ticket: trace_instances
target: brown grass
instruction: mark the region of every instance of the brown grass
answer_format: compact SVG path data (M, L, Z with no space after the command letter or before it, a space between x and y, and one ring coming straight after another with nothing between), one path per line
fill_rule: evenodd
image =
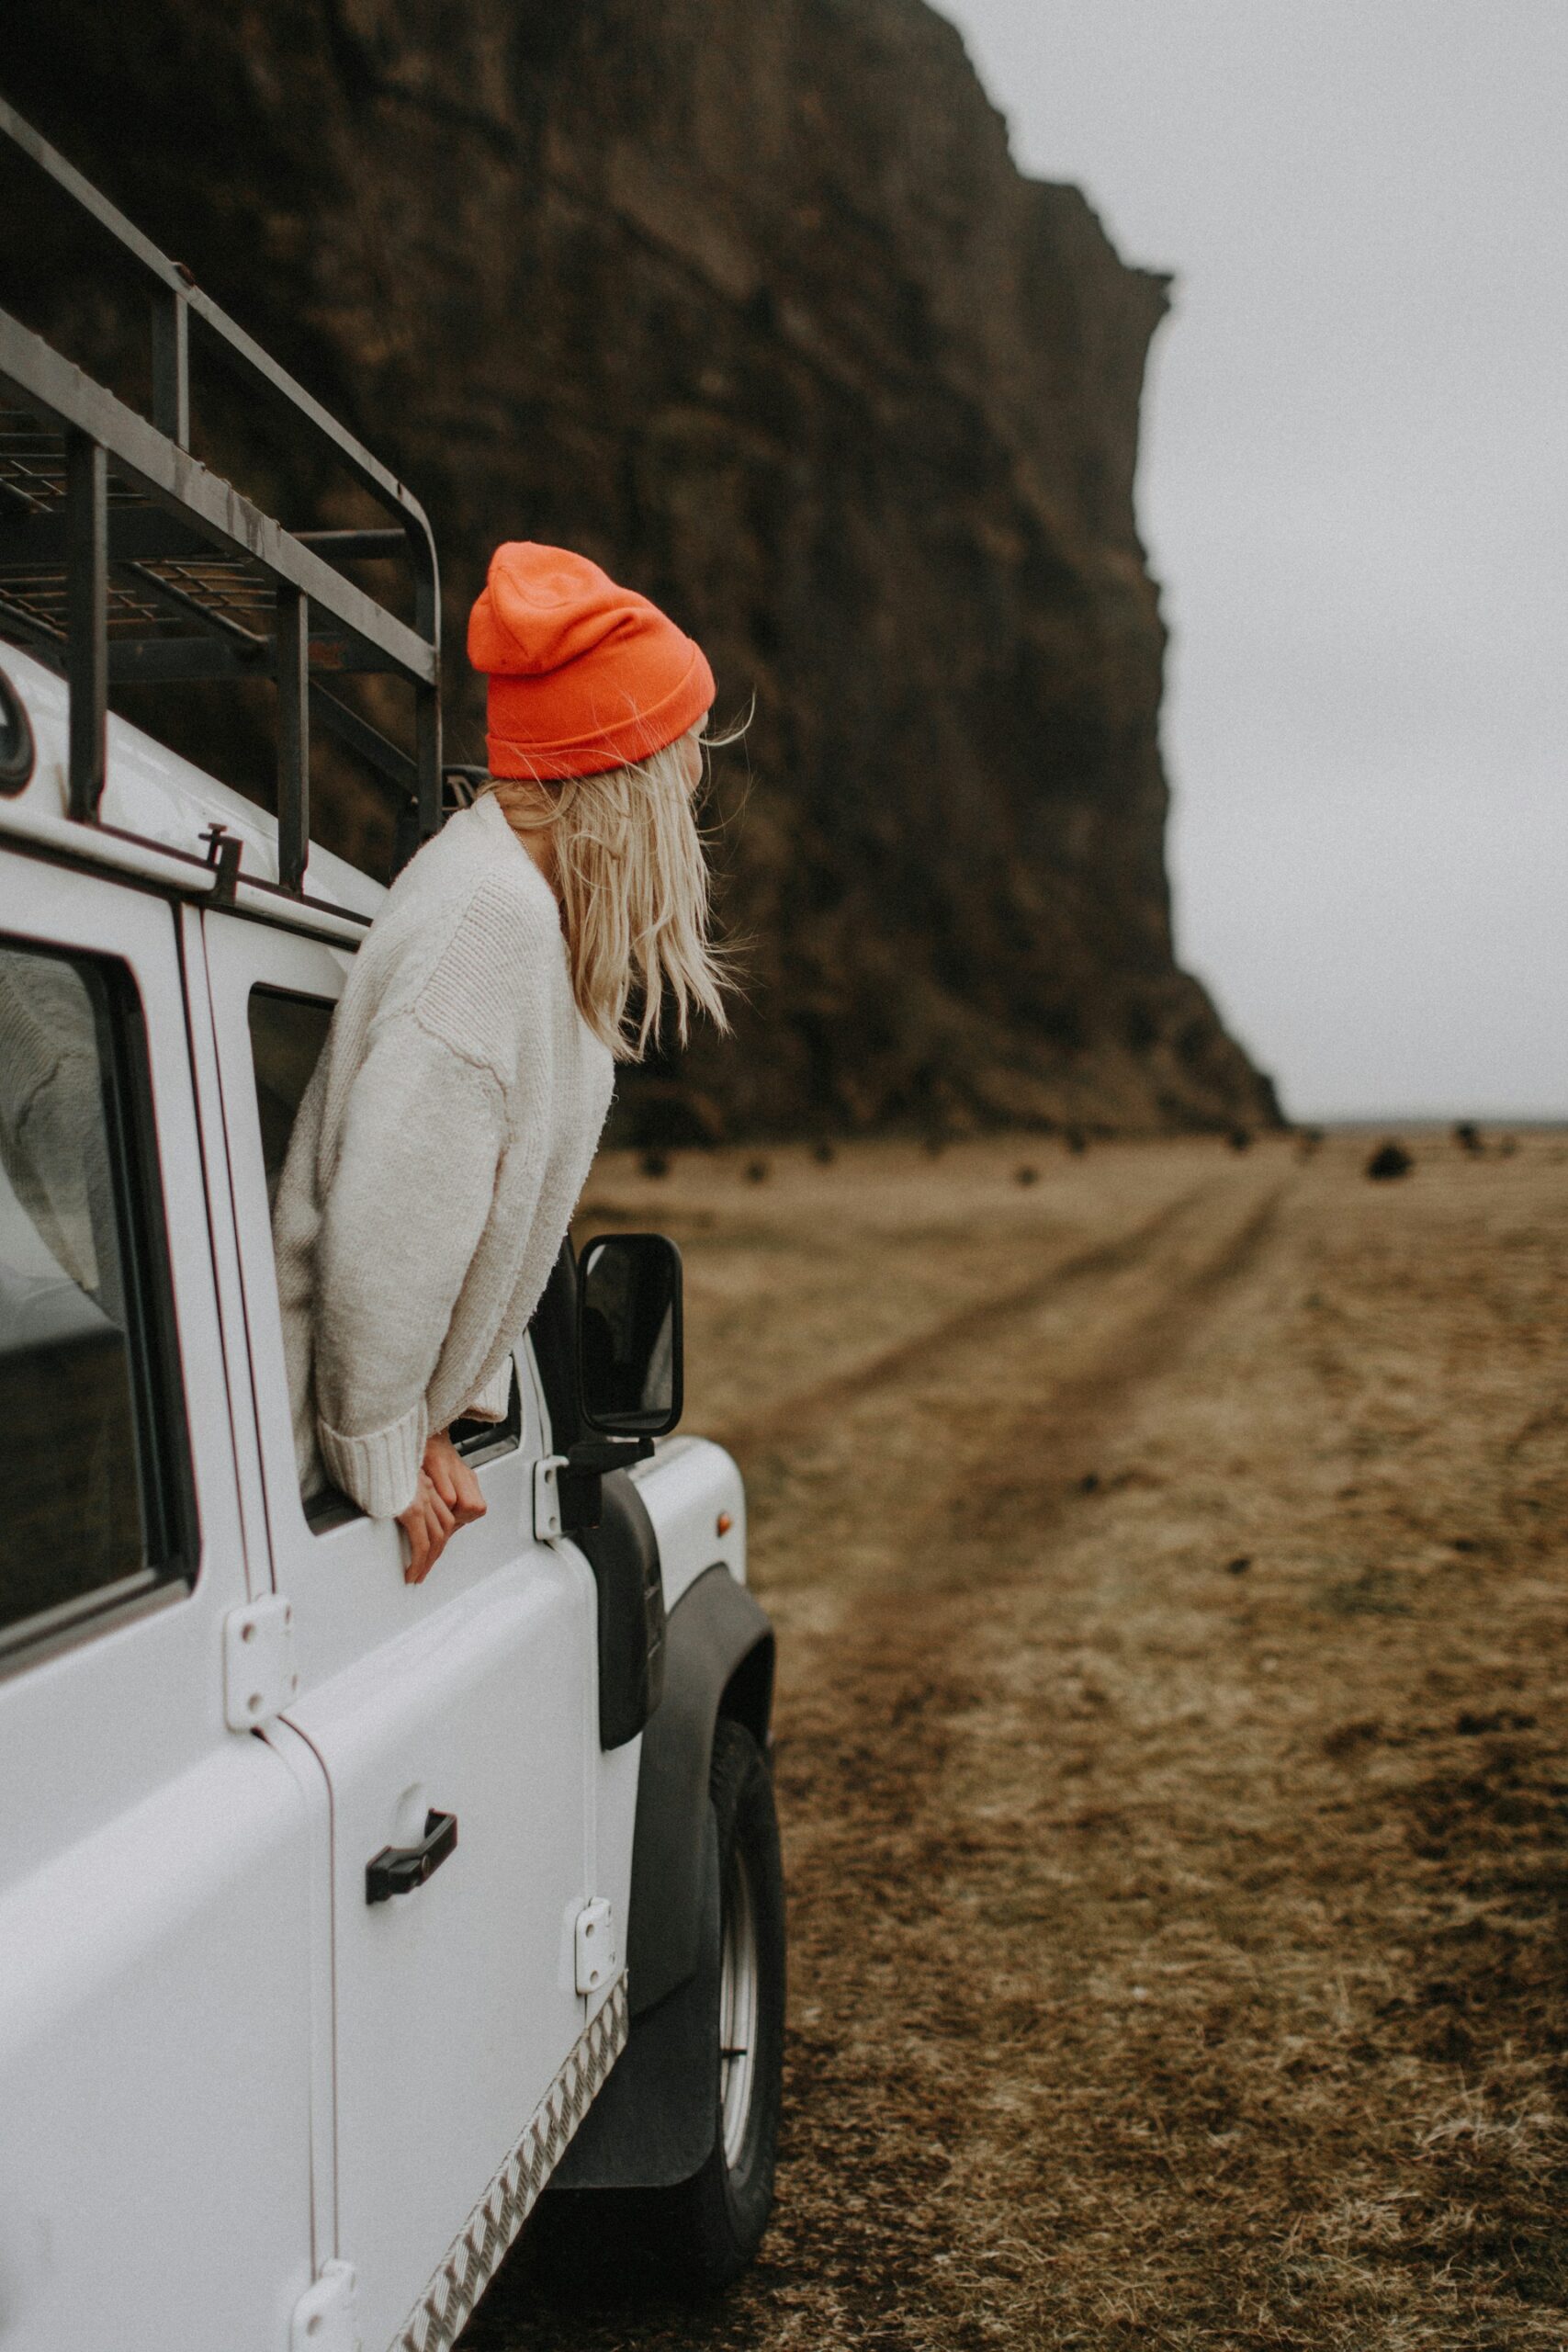
M1536 2352L1568 2337L1562 1901L1568 1856L1561 1561L1568 1528L1568 1201L1562 1144L1533 1136L1507 1161L1424 1142L1405 1182L1367 1184L1364 1144L1334 1141L1308 1165L1273 1144L1236 1159L1216 1143L1097 1148L1082 1161L1033 1150L1042 1182L1015 1184L1016 1146L773 1155L766 1184L748 1185L740 1158L682 1161L662 1183L615 1160L594 1182L609 1210L665 1222L688 1246L690 1425L730 1435L750 1477L754 1580L782 1632L779 1781L794 1907L789 2120L776 2223L755 2273L724 2302L702 2311L546 2300L523 2245L469 2328L464 2352L814 2346L1206 2346L1216 2352Z

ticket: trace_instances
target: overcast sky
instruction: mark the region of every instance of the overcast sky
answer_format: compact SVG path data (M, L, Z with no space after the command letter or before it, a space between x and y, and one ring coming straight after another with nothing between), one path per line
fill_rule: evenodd
M1234 1030L1277 1079L1293 1116L1568 1114L1568 0L940 0L961 30L1027 172L1081 184L1127 258L1178 272L1175 309L1157 338L1145 406L1138 506L1174 635L1164 735L1175 795L1170 850L1180 956L1210 984Z

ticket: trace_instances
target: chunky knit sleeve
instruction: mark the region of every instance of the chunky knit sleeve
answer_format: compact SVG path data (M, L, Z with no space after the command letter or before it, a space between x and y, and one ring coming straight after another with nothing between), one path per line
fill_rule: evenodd
M458 1053L412 1012L381 1023L352 1081L329 1182L315 1261L314 1353L318 1443L331 1478L375 1518L393 1518L412 1501L428 1432L426 1394L491 1206L503 1134L502 1094L494 1072Z

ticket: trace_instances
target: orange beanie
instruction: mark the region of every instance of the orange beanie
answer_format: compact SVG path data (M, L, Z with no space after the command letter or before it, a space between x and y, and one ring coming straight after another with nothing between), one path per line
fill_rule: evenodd
M684 734L711 706L716 693L712 673L701 649L646 598L616 585L598 565L570 551L530 542L506 542L497 548L470 617L468 648L473 668L488 675L488 744L490 771L494 777L549 780L602 773L646 758Z

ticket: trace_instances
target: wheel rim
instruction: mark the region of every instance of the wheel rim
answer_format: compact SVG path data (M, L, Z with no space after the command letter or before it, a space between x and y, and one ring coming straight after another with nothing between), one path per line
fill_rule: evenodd
M755 2081L759 2009L759 1971L755 1903L750 1876L742 1852L732 1854L726 1890L721 1964L720 2007L720 2098L723 2150L728 2167L737 2169L744 2154Z

